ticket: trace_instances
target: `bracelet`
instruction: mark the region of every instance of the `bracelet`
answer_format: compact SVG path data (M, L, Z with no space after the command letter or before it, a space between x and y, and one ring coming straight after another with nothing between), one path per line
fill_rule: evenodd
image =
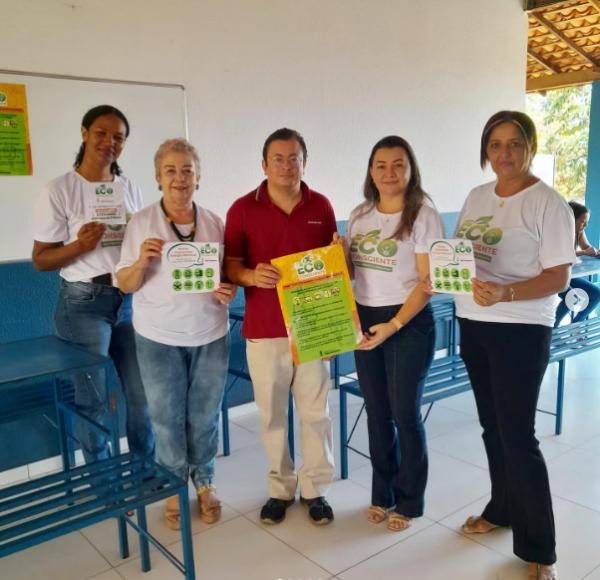
M403 328L404 324L401 322L395 317L395 316L391 318L389 322L395 327L396 331L397 332L401 330Z
M515 291L513 287L508 287L508 301L510 302L514 301L515 297Z

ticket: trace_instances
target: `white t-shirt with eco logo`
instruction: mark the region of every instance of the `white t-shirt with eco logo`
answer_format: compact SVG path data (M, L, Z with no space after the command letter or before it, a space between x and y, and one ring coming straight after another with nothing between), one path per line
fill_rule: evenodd
M34 239L40 242L49 243L62 242L66 244L76 240L79 229L86 223L92 221L94 209L109 196L114 196L118 202L124 204L126 213L132 214L142 209L142 196L140 188L124 176L115 176L113 182L89 182L74 170L49 182L45 187L37 203L34 218ZM113 272L120 255L120 248L125 230L125 224L108 225L103 237L95 249L80 256L71 263L61 269L60 276L70 282L82 281L87 282L95 276Z
M143 285L133 295L133 325L137 333L153 341L173 346L201 346L223 337L228 331L228 308L220 303L211 293L174 294L171 285L171 274L172 266L165 264L163 260L157 259L152 261L145 273ZM138 259L142 242L148 238L159 238L169 243L179 241L166 220L158 202L143 209L134 216L128 225L117 270L130 266ZM197 207L197 223L195 241L223 243L224 227L222 220L215 214L204 208ZM186 236L191 230L192 224L176 226ZM223 245L219 256L223 257Z
M460 214L455 237L472 240L478 279L505 284L529 279L538 275L545 269L564 264L573 264L576 260L573 241L575 237L573 213L564 198L541 180L513 196L501 198L495 194L496 181L474 188L467 198ZM457 316L478 321L535 324L553 326L558 299L557 294L530 300L518 300L518 293L514 302L503 302L487 307L477 305L470 295L455 295Z
M423 205L418 214L409 238L398 240L391 237L398 227L401 212L390 214L382 213L374 206L361 216L363 206L359 206L351 213L348 224L348 235L350 246L350 256L354 267L355 287L355 298L358 303L365 306L389 306L403 303L419 280L415 254L427 254L430 240L443 237L443 226L438 212L430 206Z

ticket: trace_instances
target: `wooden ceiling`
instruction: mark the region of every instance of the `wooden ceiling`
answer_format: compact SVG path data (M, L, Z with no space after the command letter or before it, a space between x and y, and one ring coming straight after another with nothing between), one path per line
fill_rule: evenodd
M528 36L527 79L527 92L540 91L561 87L583 84L600 79L600 0L572 0L562 1L540 0L529 0L526 4L529 23Z

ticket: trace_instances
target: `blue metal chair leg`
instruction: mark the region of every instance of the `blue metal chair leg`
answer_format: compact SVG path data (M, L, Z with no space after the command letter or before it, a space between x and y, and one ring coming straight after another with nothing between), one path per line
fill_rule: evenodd
M563 359L558 362L558 374L557 397L556 415L555 426L555 434L560 435L562 431L562 422L563 406L564 392L565 374L565 370L566 360Z
M141 568L143 572L150 571L151 567L148 538L143 534L139 534L139 538L141 561ZM139 527L145 532L147 532L147 523L145 506L142 506L137 509L137 519Z
M194 556L193 551L191 528L191 522L189 504L188 490L187 487L180 489L179 496L180 516L183 557L183 561L185 568L185 576L186 580L195 580Z
M230 439L229 428L228 407L227 392L225 392L223 398L221 409L222 419L222 429L223 451L224 456L230 456Z
M294 433L294 415L293 398L290 392L289 398L288 409L288 441L291 459L293 464L295 462L295 456Z
M347 444L348 446L347 435L347 394L343 388L340 388L340 451L341 473L341 479L348 479L348 451Z
M129 547L127 528L126 522L124 517L118 517L118 529L119 545L120 557L123 559L128 558L130 554Z

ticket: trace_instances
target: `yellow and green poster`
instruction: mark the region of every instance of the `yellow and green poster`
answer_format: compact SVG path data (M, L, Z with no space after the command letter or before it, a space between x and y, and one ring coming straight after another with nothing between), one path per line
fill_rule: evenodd
M361 331L358 315L342 247L338 244L273 259L271 263L281 271L281 278L277 286L277 292L291 346L294 363L298 364L321 358L325 358L356 349L361 340Z
M0 83L0 175L32 175L32 162L28 123L26 93L24 84L14 84Z

